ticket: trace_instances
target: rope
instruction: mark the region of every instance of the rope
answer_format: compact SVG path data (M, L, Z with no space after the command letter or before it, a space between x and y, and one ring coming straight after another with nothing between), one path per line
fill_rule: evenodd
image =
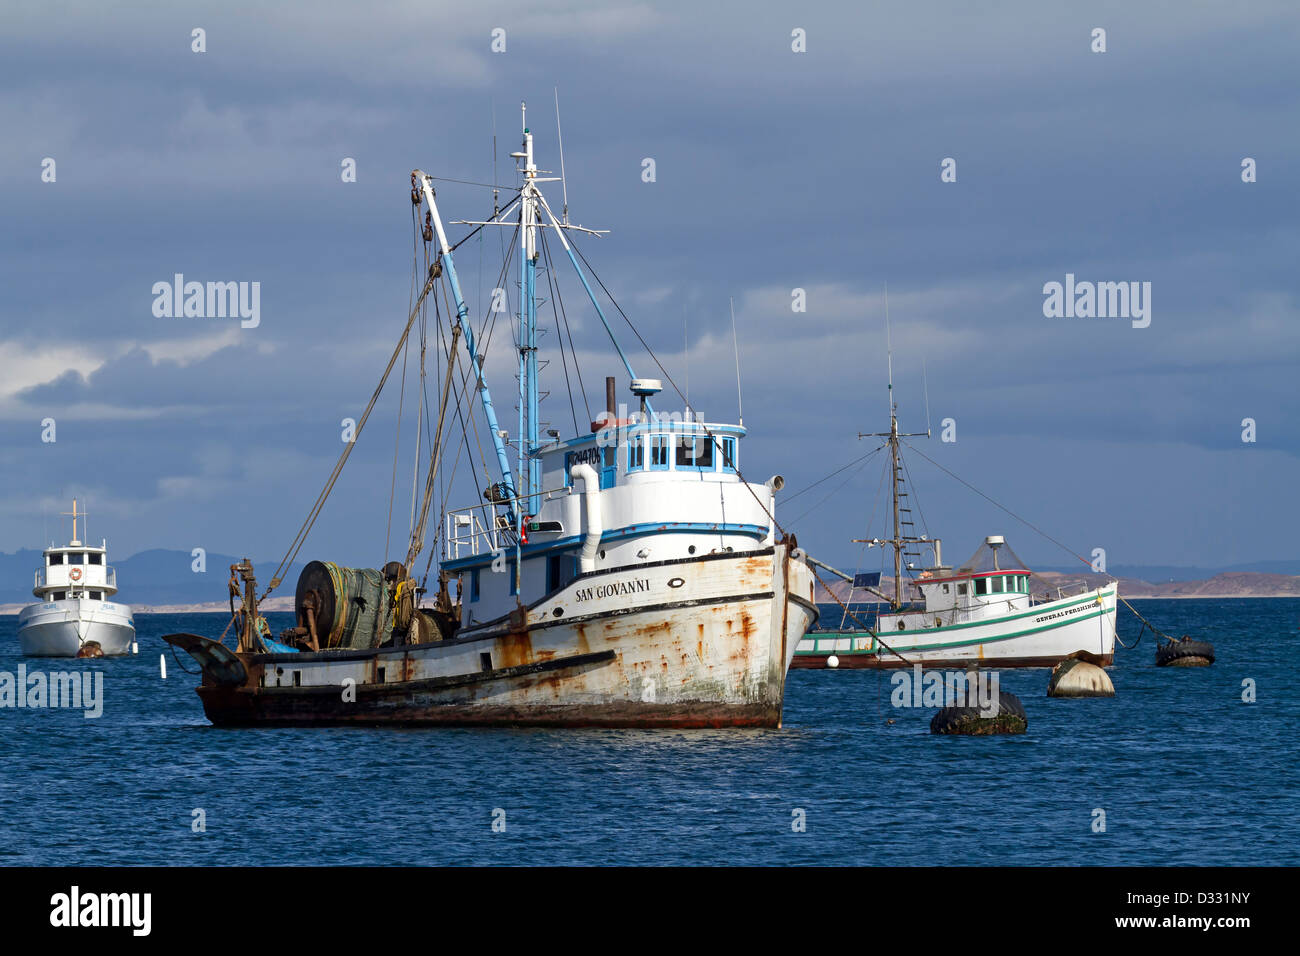
M402 352L421 306L436 282L436 277L431 275L427 280L417 302L416 308L412 312L377 387L371 397L353 435L353 440L347 443L325 485L286 554L277 568L259 601L264 600L280 582L280 574L290 566L305 543L306 538L333 488L360 435L399 356Z
M641 334L606 287L601 279L574 241L570 240L571 247L586 266L599 285L665 378L685 404L687 399ZM737 465L735 471L742 485L746 488L777 531L784 537L788 533L764 502L758 496ZM722 447L717 438L703 421L696 421L716 447Z

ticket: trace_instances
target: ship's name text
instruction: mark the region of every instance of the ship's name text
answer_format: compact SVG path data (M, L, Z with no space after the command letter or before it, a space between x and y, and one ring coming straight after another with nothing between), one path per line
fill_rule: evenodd
M581 602L608 597L626 595L650 591L650 579L633 579L577 589L576 594L576 600Z

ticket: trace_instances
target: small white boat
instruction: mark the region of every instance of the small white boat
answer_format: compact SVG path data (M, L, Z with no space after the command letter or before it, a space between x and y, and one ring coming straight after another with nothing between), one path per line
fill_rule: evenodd
M107 564L106 540L98 547L86 545L77 536L77 518L86 516L73 502L73 537L66 546L52 546L43 551L43 565L36 570L33 593L40 601L24 608L20 614L18 635L22 653L30 657L81 657L122 656L132 652L135 634L131 607L110 600L117 592L115 570Z

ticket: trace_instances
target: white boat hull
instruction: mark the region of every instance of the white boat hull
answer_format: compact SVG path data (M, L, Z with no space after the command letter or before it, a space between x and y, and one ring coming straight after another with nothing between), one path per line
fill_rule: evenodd
M130 607L112 602L73 598L27 606L20 614L18 636L22 653L30 657L77 657L87 645L93 642L97 644L103 656L120 656L129 654L136 636Z
M914 663L955 667L1048 667L1079 651L1096 656L1104 667L1113 661L1116 629L1117 585L1111 584L1093 591L983 620L935 628L882 632L878 640L863 632L815 632L805 635L796 654L793 667L827 667L832 655L838 667L892 668L909 667Z

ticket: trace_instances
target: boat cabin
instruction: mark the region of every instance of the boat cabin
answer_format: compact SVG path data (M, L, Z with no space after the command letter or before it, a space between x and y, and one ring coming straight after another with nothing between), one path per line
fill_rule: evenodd
M43 551L43 564L35 572L34 596L44 602L56 601L75 598L102 601L110 598L117 593L115 569L107 564L106 538L98 547L85 544L77 538L77 520L87 515L77 510L77 503L74 498L72 515L73 521L72 538L66 546L52 545Z
M461 578L462 624L480 623L506 614L520 602L528 604L568 584L581 573L721 552L753 550L772 544L775 532L770 519L774 493L784 482L777 477L763 484L743 483L737 473L739 445L747 430L741 425L703 422L688 410L684 415L638 412L626 418L593 422L592 433L564 441L555 438L535 448L533 457L540 462L541 493L447 512L442 567ZM517 541L507 508L517 505L525 513L523 541ZM522 570L515 569L517 552L522 554Z
M921 571L912 584L919 596L918 606L909 606L894 614L881 614L879 621L880 634L896 630L912 630L945 626L1028 609L1031 603L1030 586L1032 574L1007 546L1002 535L990 535L971 557L954 571L950 567L938 566Z

